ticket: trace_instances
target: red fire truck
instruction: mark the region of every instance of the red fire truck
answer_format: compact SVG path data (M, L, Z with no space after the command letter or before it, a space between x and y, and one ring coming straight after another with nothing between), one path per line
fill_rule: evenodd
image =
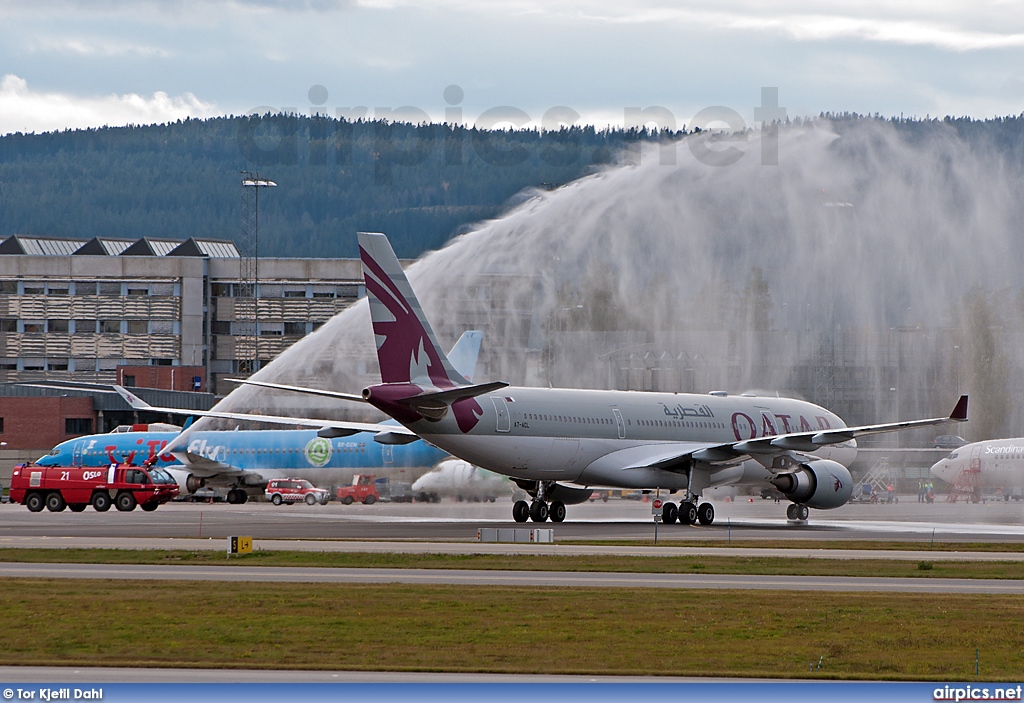
M171 475L161 469L112 464L107 468L89 467L64 467L36 466L29 464L15 466L12 473L10 492L10 502L24 504L31 512L40 512L44 507L55 513L69 508L74 512L82 512L90 503L96 511L106 512L113 504L119 511L132 511L137 505L150 512L178 495L179 487Z

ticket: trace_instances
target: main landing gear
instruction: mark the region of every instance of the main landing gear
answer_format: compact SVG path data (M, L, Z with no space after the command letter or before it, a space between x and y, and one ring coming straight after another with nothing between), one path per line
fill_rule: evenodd
M550 518L552 522L561 523L566 517L566 506L560 501L554 501L549 504L542 499L536 499L531 503L521 500L516 502L513 507L513 517L516 522L523 523L530 519L536 522L544 522Z
M809 514L808 506L791 503L787 508L787 517L789 520L800 521L807 521Z
M711 525L714 520L714 507L708 502L698 504L690 500L685 500L678 506L671 502L663 502L662 513L662 522L666 524L674 524L678 519L679 524L690 525L698 524L705 525Z
M229 504L243 504L247 502L248 498L248 494L244 489L238 488L234 488L228 491L226 499Z

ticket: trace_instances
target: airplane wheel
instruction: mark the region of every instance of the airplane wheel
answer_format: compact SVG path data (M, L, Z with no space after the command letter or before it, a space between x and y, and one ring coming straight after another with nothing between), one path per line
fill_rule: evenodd
M806 521L809 516L809 507L800 504L795 512L798 520Z
M698 521L703 525L710 525L713 523L715 515L713 506L709 503L702 503L697 509L697 513Z
M86 508L88 504L77 503L79 504L69 504L68 507L72 512L78 513L83 512Z
M697 507L691 502L685 502L680 505L679 512L679 519L681 524L692 525L698 521Z
M160 504L156 502L150 502L141 505L142 511L150 512L154 511L158 508Z
M566 514L565 504L560 501L553 501L550 506L549 515L552 522L560 523L564 521Z
M108 493L104 492L97 492L92 497L91 503L94 509L98 512L105 512L110 509L112 502Z
M548 505L544 502L539 500L534 502L530 507L530 517L535 522L544 522L548 519L549 511Z
M276 506L280 506L282 504L283 500L280 494L274 494L271 499L272 504Z
M518 523L524 523L530 518L530 506L526 501L520 500L515 502L512 512L513 514L513 519Z
M30 493L25 500L25 504L30 512L41 512L45 506L45 500L41 494L37 493Z
M797 520L796 512L798 505L790 503L787 507L786 515L788 519L793 520Z
M51 512L61 512L68 506L62 496L59 492L53 491L46 496L46 508Z
M665 502L662 507L662 521L666 524L674 524L679 517L679 508L672 502Z

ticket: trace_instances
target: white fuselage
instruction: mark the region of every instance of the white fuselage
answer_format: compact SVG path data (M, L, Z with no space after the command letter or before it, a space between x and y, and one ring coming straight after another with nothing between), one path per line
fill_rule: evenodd
M652 454L664 450L666 457L721 444L796 432L823 431L847 427L838 416L819 406L792 398L616 391L511 387L476 398L481 413L477 422L467 433L459 429L452 412L438 422L423 420L410 423L409 427L430 443L472 464L519 479L569 482L586 486L681 489L688 488L687 472L650 467ZM764 482L773 474L757 461L749 460L711 464L710 486ZM856 455L856 443L851 441L818 449L813 455L848 465Z
M945 458L934 464L931 468L932 475L943 480L955 484L963 478L969 485L983 488L1024 489L1024 437L1011 439L991 440L966 445L954 450Z

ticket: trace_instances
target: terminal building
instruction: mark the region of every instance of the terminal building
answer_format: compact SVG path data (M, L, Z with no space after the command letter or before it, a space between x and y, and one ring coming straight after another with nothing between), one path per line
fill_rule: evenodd
M145 386L226 394L232 389L219 379L251 371L254 358L258 367L364 295L359 261L352 259L260 258L257 297L243 296L242 259L232 241L204 239L173 240L142 238L137 240L96 238L91 240L14 235L0 242L0 383L42 379ZM257 317L259 321L255 338L239 333Z
M245 296L242 259L233 241L209 239L82 239L16 235L0 241L0 481L15 462L35 458L60 441L134 422L167 421L158 417L140 418L117 395L86 390L34 388L32 382L106 384L162 389L140 393L151 404L204 410L235 387L222 379L250 373L365 294L358 259L260 258L257 297ZM239 333L249 325L258 317L255 335Z

